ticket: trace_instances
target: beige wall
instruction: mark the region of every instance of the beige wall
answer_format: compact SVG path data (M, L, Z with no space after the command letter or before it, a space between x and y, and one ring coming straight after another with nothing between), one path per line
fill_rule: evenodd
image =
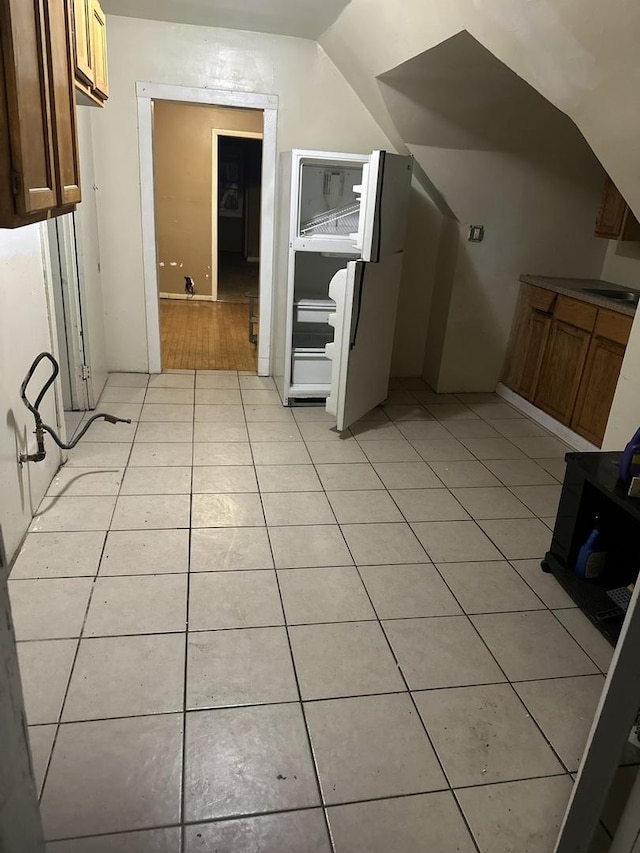
M110 68L110 98L104 110L95 110L92 116L97 182L100 188L99 215L109 363L112 370L144 370L148 369L143 279L137 113L135 83L141 81L269 94L278 96L278 148L283 151L295 147L366 153L377 147L387 147L390 142L320 46L310 40L108 16L108 41Z
M60 462L60 453L51 440L46 438L47 456L44 462L20 466L17 459L19 452L35 451L34 420L19 397L20 385L34 357L43 350L53 351L48 318L47 292L43 271L43 237L40 225L30 225L13 230L0 230L0 315L2 326L0 337L0 524L9 561L14 554ZM44 422L55 425L57 421L54 394L51 389L40 407ZM34 377L28 391L40 389L50 372L42 365Z
M623 285L640 291L640 243L636 242L616 241L608 241L608 246L602 272L603 280Z
M404 143L390 117L376 78L465 28L505 64L573 119L591 147L636 214L640 216L640 171L637 167L637 140L640 136L640 112L637 108L637 48L640 25L640 4L632 0L566 0L561 4L548 0L450 0L446 3L426 3L422 0L404 0L401 15L389 0L353 0L319 41L386 133L401 150ZM637 314L605 437L604 448L616 447L637 428L640 416L640 312Z
M210 296L212 291L212 129L262 133L263 117L260 111L193 105L157 100L154 104L154 158L156 225L159 269L158 275L160 293L184 294L184 276L190 276L194 279L197 295Z
M603 445L604 449L612 450L624 447L632 434L640 425L640 334L639 321L640 311L638 311L625 357ZM602 274L602 279L635 289L640 291L640 243L608 241L608 247Z
M440 392L493 391L501 375L519 288L519 274L530 272L554 276L599 277L607 244L593 236L593 224L603 181L603 172L593 157L579 158L579 151L569 152L537 153L535 157L525 152L484 151L433 148L411 145L411 149L420 165L443 192L456 219L447 226L458 234L453 264L450 256L436 277L440 315L436 323L430 323L424 376ZM468 229L471 224L484 225L485 233L482 243L468 243ZM439 347L434 346L434 337L441 340Z

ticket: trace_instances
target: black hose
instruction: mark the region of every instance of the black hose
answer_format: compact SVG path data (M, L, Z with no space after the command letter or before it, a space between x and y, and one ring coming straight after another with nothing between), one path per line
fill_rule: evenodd
M107 413L97 413L88 420L78 435L70 443L64 443L57 434L55 430L43 422L39 411L39 407L45 395L59 374L59 365L55 358L49 352L42 352L34 360L20 388L20 396L25 405L34 416L38 449L35 454L20 454L20 462L32 461L37 462L43 461L46 456L46 451L44 445L44 432L48 433L59 447L64 450L73 449L83 437L94 422L101 419L111 423L131 423L131 419L123 419ZM30 403L26 395L26 389L37 367L46 358L52 365L52 374L48 379L39 394L34 404Z

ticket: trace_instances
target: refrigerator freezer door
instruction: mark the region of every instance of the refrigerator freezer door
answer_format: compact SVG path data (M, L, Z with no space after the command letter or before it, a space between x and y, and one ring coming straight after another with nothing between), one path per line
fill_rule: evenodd
M395 320L403 256L401 252L383 257L377 265L354 260L334 275L329 287L329 294L336 304L336 311L328 320L335 330L334 341L326 346L325 353L331 361L331 391L325 409L336 417L338 430L345 429L385 399L387 395L395 327Z
M411 156L394 155L384 151L375 151L371 153L369 165L363 177L363 187L358 235L358 248L364 261L379 262L384 256L403 251L404 246L407 214L413 161Z

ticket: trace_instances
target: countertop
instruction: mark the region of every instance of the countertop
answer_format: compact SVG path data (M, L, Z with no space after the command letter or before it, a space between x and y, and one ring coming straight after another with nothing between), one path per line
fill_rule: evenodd
M599 307L611 310L630 316L635 316L637 306L623 302L600 295L584 292L585 288L604 288L614 290L640 292L635 289L600 280L590 279L551 277L525 274L520 276L521 282L553 291L566 296L577 298Z

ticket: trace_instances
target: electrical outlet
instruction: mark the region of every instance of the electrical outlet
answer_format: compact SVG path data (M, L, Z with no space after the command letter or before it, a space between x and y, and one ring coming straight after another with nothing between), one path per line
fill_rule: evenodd
M481 242L484 237L484 226L480 225L471 225L469 229L468 238L468 242Z

